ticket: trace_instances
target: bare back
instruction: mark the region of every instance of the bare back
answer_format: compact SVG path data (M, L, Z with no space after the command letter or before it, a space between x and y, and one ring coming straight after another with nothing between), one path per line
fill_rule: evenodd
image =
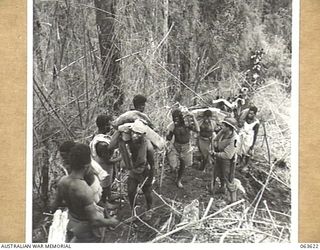
M58 185L58 191L61 196L61 199L65 201L71 215L80 220L89 220L86 210L87 207L94 204L94 200L93 199L94 195L92 190L89 186L84 179L74 178L71 176L64 176L60 181Z

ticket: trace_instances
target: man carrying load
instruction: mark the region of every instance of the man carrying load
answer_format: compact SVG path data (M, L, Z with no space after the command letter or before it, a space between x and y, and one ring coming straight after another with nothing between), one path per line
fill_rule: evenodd
M215 126L216 124L211 120L212 118L212 113L210 109L208 109L203 112L203 118L201 122L200 120L200 130L198 138L198 146L201 156L201 163L200 170L205 170L211 163L210 151L211 151L213 135Z
M137 196L137 188L139 187L143 191L146 201L147 211L149 211L152 207L152 184L154 173L154 149L150 141L146 138L145 133L146 127L143 123L139 122L135 122L133 123L125 124L119 127L119 132L115 132L119 135L118 136L114 136L111 143L114 144L113 141L118 139L118 143L121 154L129 173L127 184L127 188L129 201L133 214L134 214L135 205ZM123 129L125 129L125 133L129 134L130 140L124 141L121 133L124 133ZM146 220L150 219L152 215L151 212L147 212L146 215Z
M191 122L186 122L182 113L180 109L175 109L172 113L172 117L173 121L168 127L168 133L166 137L167 140L170 141L174 138L173 147L169 148L167 156L168 156L169 163L172 169L176 175L176 183L179 188L183 188L181 180L186 167L190 167L192 164L192 149L190 143L191 135L191 131L198 133L199 131L199 126L197 121L194 116L195 115L190 114Z

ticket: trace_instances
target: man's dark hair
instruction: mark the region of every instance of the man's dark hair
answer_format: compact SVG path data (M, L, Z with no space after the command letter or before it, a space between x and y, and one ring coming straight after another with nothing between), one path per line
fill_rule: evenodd
M249 111L252 111L256 114L258 110L258 108L257 107L253 105L253 107L252 105L249 109Z
M90 149L88 145L78 143L72 148L71 148L69 157L70 159L70 164L72 169L82 169L85 165L90 163L91 162Z
M59 149L60 152L69 153L71 149L72 148L77 144L73 141L67 141L63 142L60 146Z
M144 96L139 94L137 95L135 95L133 99L133 104L135 108L141 105L141 104L145 104L147 100L148 99Z
M110 123L111 119L112 121L112 117L110 115L103 114L99 115L96 119L96 124L98 128L102 128L103 127L107 124Z
M208 109L209 110L205 110L203 114L205 117L211 117L212 115L212 111Z
M174 109L172 112L172 116L175 117L182 117L182 113L180 109Z
M172 112L172 118L177 117L179 118L179 121L182 126L186 125L185 124L184 118L181 110L179 109L174 109Z

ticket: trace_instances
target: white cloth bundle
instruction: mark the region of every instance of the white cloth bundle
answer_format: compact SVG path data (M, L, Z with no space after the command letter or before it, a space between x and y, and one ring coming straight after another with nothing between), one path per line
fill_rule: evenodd
M69 221L68 216L68 210L63 211L60 209L58 209L54 214L52 224L50 227L49 232L48 239L48 243L64 243L66 239L67 225Z

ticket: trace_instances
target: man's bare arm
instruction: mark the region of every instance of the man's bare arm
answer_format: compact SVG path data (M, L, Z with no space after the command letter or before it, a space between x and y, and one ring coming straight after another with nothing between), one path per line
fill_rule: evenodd
M49 205L51 211L54 212L60 207L66 206L65 205L63 201L63 198L62 191L64 188L64 184L66 176L63 176L58 183L58 186L56 196L53 202Z
M113 150L117 148L118 148L118 141L121 134L119 131L116 131L112 136L109 146L109 150Z
M98 210L94 203L91 203L85 207L85 211L92 227L102 227L111 226L115 226L120 223L119 222L117 219L110 217L112 218L104 218L102 214L98 212Z
M257 137L259 129L259 123L258 123L254 126L253 131L254 129L254 135L253 142L250 148L252 150L256 142Z
M147 141L148 145L147 146L147 160L151 168L152 170L154 166L154 149L150 141Z
M116 225L120 222L117 220L113 218L107 219L104 218L103 214L98 211L97 207L94 202L91 188L88 185L84 184L78 186L76 195L77 199L81 201L81 203L84 207L84 210L88 219L90 223L93 227L103 227L112 225Z

